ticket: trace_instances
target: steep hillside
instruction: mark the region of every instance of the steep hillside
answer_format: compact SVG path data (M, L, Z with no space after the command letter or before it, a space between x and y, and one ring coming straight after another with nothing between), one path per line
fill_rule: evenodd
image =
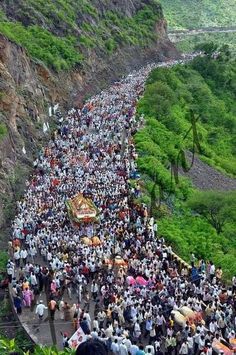
M180 37L175 43L176 47L182 52L184 52L188 53L194 51L196 47L203 43L207 43L212 42L216 43L219 46L226 44L228 45L231 52L235 54L236 52L236 31L234 32L220 32L222 33L214 32L202 33L202 34L187 36Z
M222 26L236 26L236 4L235 0L176 0L159 0L163 7L164 14L167 20L170 29L180 29L187 28L185 29L196 28Z
M236 206L236 121L235 117L236 107L235 101L236 95L235 85L236 79L235 58L231 57L226 47L216 58L212 58L212 50L205 57L197 57L190 64L154 70L149 77L144 94L139 103L138 112L145 120L145 127L136 133L135 140L139 155L138 166L142 174L142 187L144 194L140 200L149 205L154 216L158 217L159 233L174 246L176 252L188 261L190 253L194 252L197 257L214 261L217 265L221 265L226 279L230 280L236 271L235 255L236 251L235 234ZM194 191L196 197L200 196L203 201L212 203L209 215L213 216L217 208L214 199L223 205L223 199L227 199L227 211L222 219L224 223L223 228L217 231L212 221L194 210L189 202ZM199 191L211 189L210 193Z
M189 168L184 152L191 151L200 156L202 160L215 167L226 174L236 177L236 160L235 156L236 142L236 124L235 113L236 109L235 98L235 82L236 78L235 59L228 56L227 50L216 59L212 59L210 55L195 58L191 63L184 66L177 66L170 69L158 69L153 71L148 80L144 96L139 105L139 113L145 115L147 122L147 126L136 134L137 147L141 150L142 154L139 160L140 167L149 175L158 177L166 190L171 190L170 165L175 176L172 186L179 184L177 170L182 166L185 171Z
M2 21L0 25L0 31L12 40L26 48L32 57L41 61L58 71L69 68L75 65L84 63L88 55L87 51L92 51L95 47L100 56L110 54L116 50L119 46L127 45L139 45L143 47L148 45L152 41L156 39L157 35L154 31L154 26L162 17L162 11L160 6L155 0L149 1L136 1L135 3L129 0L120 2L119 4L115 1L108 2L104 1L70 0L71 1L59 0L46 2L43 0L17 0L13 2L2 1L0 5L2 12Z
M48 119L48 107L59 102L61 109L70 107L74 105L80 105L85 96L96 92L135 68L139 67L147 62L168 57L177 57L178 53L168 39L166 31L166 22L163 16L161 7L156 0L124 0L120 1L92 0L56 0L52 1L36 0L17 0L13 1L4 0L0 2L0 186L0 229L14 212L12 202L16 200L21 192L21 184L30 168L35 152L44 141L43 125L48 121L52 132L53 122Z

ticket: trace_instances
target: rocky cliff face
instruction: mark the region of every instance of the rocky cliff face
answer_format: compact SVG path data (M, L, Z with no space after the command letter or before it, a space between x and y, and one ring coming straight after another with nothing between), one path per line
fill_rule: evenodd
M22 192L23 181L30 172L34 157L40 147L48 137L43 132L43 123L48 121L52 131L54 122L48 117L48 109L52 104L59 103L61 109L66 109L72 106L79 105L85 97L97 92L130 71L154 60L177 57L178 53L168 39L166 29L166 23L162 15L155 26L158 39L147 46L141 48L136 45L121 45L109 56L96 49L87 50L84 54L86 58L82 67L78 67L71 70L57 73L49 69L44 65L32 60L24 49L0 34L0 125L6 128L0 138L0 231L4 231L10 218L14 215L14 203ZM126 16L134 16L144 2L128 0L115 1L93 0L93 4L102 12L119 8ZM14 14L19 1L15 1L15 6L11 9L6 5L10 2L3 1L7 15L19 19L20 12ZM148 4L150 0L146 0L144 4Z

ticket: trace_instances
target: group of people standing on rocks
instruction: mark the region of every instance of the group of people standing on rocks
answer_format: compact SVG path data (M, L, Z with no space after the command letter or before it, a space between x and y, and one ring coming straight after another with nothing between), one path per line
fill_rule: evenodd
M132 137L144 120L136 118L136 103L144 89L145 80L154 66L149 65L90 99L83 107L70 110L65 117L58 115L58 129L54 132L48 145L34 162L34 172L27 184L27 190L22 200L18 203L18 212L13 224L12 239L9 243L10 260L6 266L15 307L19 316L25 307L31 308L38 316L40 323L48 311L50 320L71 321L75 330L81 327L88 339L103 342L105 350L117 355L202 354L212 354L214 346L224 339L229 343L235 336L236 278L231 288L226 288L221 280L222 271L211 263L207 268L203 260L198 266L192 254L192 266L183 265L174 257L171 249L159 235L157 225L153 218L148 216L147 206L136 202L141 193L136 164L137 155ZM99 212L99 222L82 224L75 228L69 219L65 203L79 192L93 201ZM181 325L175 312L183 307L187 307L200 316L195 323L188 319ZM96 235L100 241L99 245L86 245L83 241L84 236L90 238ZM64 345L68 347L68 335L63 336ZM178 64L177 60L162 65L163 66ZM47 293L47 301L40 299Z

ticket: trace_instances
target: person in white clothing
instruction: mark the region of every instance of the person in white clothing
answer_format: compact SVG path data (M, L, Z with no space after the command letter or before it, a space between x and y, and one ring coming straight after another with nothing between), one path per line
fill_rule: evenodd
M188 345L186 341L184 341L181 346L179 352L179 354L187 355L188 353Z
M11 284L12 281L13 276L14 278L14 268L15 264L10 260L8 260L7 267L7 271L8 279Z
M99 331L99 325L97 317L96 316L92 323L93 327L93 330L95 327L96 331Z
M209 325L209 329L212 334L214 334L216 332L217 328L217 324L216 320L212 320Z
M120 351L119 355L128 355L128 350L126 345L125 344L125 339L121 342L119 351Z
M201 335L199 341L199 346L198 344L199 349L199 352L203 351L205 347L205 336L203 335Z
M131 345L132 345L131 341L129 337L128 337L124 339L126 347L127 347L128 351L129 353L130 351Z
M145 348L145 353L148 354L155 355L155 350L153 345L147 345Z
M30 283L33 289L36 289L38 282L36 276L34 272L32 272L30 276Z
M44 312L47 308L43 303L42 299L41 301L40 299L40 303L37 305L35 313L36 314L38 315L40 322L43 318L44 314Z
M209 343L207 343L206 347L207 351L206 349L206 355L212 355L213 354L213 350L211 344Z
M94 281L96 280L94 280L91 285L91 291L93 298L93 299L95 302L98 294L99 289L98 286L98 284Z
M20 250L18 249L16 249L14 253L14 260L17 268L18 267L20 266Z
M120 351L119 345L118 344L118 340L116 339L115 338L111 345L111 350L113 353L114 354L118 355Z
M188 350L188 354L191 355L193 354L194 342L194 340L191 334L192 333L189 333L187 338Z
M21 249L20 254L20 258L22 259L22 263L24 267L26 265L28 253L26 249Z
M90 335L92 335L90 336L94 339L97 339L98 337L98 333L96 329L97 328L93 328L93 330Z
M139 349L139 347L137 345L136 341L134 341L130 348L130 354L132 355L136 355L136 354Z

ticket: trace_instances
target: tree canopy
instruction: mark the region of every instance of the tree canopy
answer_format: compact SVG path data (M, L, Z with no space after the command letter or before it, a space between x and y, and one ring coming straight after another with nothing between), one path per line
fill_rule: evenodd
M228 55L228 47L217 48L213 45L206 46L212 54L216 51L217 55L209 55L197 58L190 63L169 68L158 68L152 71L148 79L143 97L139 101L138 112L145 120L145 126L135 134L135 140L136 148L139 154L137 162L144 182L142 186L143 191L142 202L147 203L151 209L152 215L158 218L159 232L181 257L188 261L190 252L194 252L199 259L211 259L217 266L222 266L225 280L229 280L236 271L235 255L236 251L235 229L236 221L236 192L198 191L192 185L190 180L183 176L183 171L188 171L194 163L196 154L205 162L224 173L236 177L236 122L235 118L236 106L236 93L235 89L236 73L235 58Z
M193 195L188 201L188 205L192 210L201 215L213 226L218 234L222 232L224 227L227 222L236 222L236 191L227 192L211 191L206 191L202 192L196 191Z

